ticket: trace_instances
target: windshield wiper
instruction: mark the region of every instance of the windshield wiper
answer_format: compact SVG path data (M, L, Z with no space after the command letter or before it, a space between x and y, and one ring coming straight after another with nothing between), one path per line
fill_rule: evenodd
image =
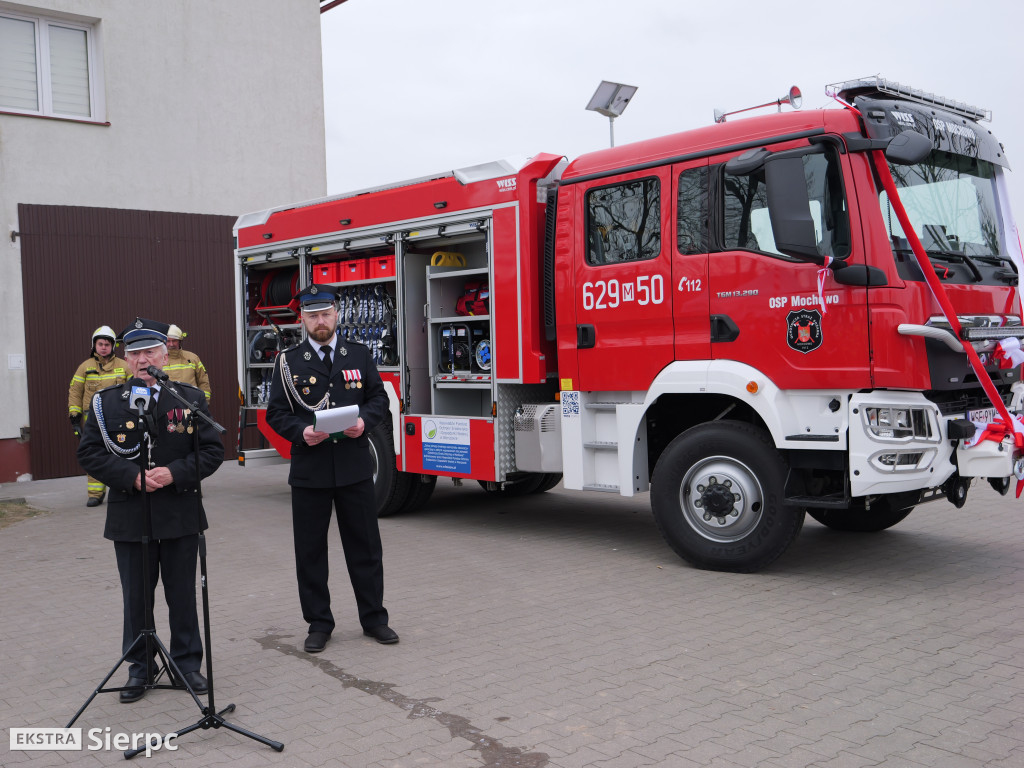
M955 271L947 267L935 264L930 260L929 262L932 268L942 280L950 279L955 276ZM893 253L902 256L911 256L917 258L912 248L893 246ZM937 260L943 257L939 254L935 254ZM956 261L956 259L947 259L951 261Z
M977 261L998 266L1002 264L1009 264L1014 270L1016 273L1016 266L1013 261L1013 260L1007 257L992 255L974 255L970 257Z
M983 278L980 271L972 258L961 253L943 249L926 249L925 251L928 256L932 258L937 258L951 262L964 264L972 274L975 282L982 282Z

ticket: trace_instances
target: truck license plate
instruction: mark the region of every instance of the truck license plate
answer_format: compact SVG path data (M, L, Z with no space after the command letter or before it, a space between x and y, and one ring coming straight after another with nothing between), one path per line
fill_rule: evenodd
M971 422L989 423L994 421L997 415L996 409L992 408L985 408L983 409L970 410L967 417Z

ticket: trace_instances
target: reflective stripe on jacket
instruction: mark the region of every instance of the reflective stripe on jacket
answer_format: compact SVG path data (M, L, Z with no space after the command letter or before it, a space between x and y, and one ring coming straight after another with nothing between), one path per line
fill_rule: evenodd
M198 388L202 390L209 402L211 391L208 375L205 367L198 356L191 352L180 350L168 350L168 363L164 367L164 371L172 381L185 383Z
M114 356L104 359L93 355L79 366L70 382L68 400L68 411L70 416L79 415L89 411L93 395L101 389L120 384L131 378L131 370L125 361Z

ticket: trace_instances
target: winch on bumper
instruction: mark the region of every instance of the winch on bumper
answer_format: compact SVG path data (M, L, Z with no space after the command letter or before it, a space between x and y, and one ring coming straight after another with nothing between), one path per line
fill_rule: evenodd
M968 442L976 435L977 428L974 423L964 420L949 420L947 424L947 432L950 439L957 440L955 456L959 474L963 477L1005 478L1015 474L1016 469L1015 464L1023 460L1014 457L1014 439L1008 435L999 440L983 439L972 445Z

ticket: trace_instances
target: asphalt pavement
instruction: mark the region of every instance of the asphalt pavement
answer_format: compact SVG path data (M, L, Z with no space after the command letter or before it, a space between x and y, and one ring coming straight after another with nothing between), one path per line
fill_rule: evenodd
M677 558L658 536L646 495L633 499L555 490L517 500L495 500L471 482L460 488L442 479L429 504L417 513L382 520L386 604L401 642L387 647L362 636L337 534L332 525L332 595L338 628L323 654L306 654L294 575L286 467L242 468L227 462L204 486L208 517L208 578L216 707L232 725L286 745L282 753L227 728L200 728L135 761L172 766L343 766L347 768L640 768L858 768L863 767L1022 768L1024 757L1024 501L975 485L961 511L944 502L923 505L895 528L878 534L842 534L808 520L794 547L765 572L741 575L696 571ZM0 498L22 498L47 513L0 530L0 723L10 728L63 728L120 657L121 600L112 544L101 537L105 507L87 509L84 477L0 485ZM3 766L121 765L116 737L169 733L200 722L204 713L182 691L154 690L136 704L121 705L116 693L98 693L74 725L84 730L81 751L0 751ZM166 607L157 589L157 635L166 640ZM120 685L128 675L122 666L108 685Z

